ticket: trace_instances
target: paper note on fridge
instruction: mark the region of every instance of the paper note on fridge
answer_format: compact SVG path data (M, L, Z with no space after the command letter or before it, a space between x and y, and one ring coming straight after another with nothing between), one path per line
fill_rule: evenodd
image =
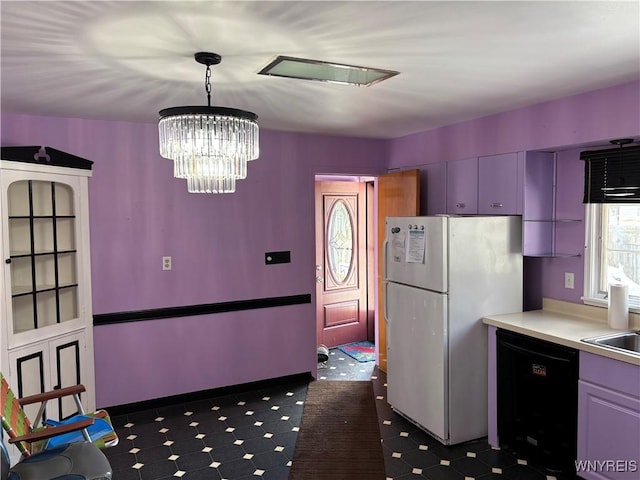
M392 233L391 245L392 249L392 261L396 263L402 263L405 257L405 236L404 232L398 232L396 233Z
M408 245L406 251L406 263L424 263L425 243L425 230L409 230Z

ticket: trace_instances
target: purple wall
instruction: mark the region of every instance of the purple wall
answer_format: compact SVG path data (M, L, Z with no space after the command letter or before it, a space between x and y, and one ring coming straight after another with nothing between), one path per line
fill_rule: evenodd
M390 141L388 168L414 167L437 162L526 150L559 150L587 144L606 144L611 138L638 137L640 130L640 82L633 82L618 86L586 93L440 128L403 137Z
M173 179L171 162L158 156L156 125L2 114L1 145L46 145L94 160L94 175L89 181L94 314L310 293L315 297L314 268L314 174L374 175L386 168L418 167L438 162L513 151L550 149L561 152L558 167L558 213L572 217L585 215L581 201L582 165L578 158L581 144L605 144L610 138L640 137L640 83L635 82L387 141L273 132L261 132L261 158L250 164L248 178L239 183L235 195L188 195L184 181ZM109 406L309 371L316 369L315 308L314 304L95 327L94 332L96 367L96 394L98 406ZM582 291L582 257L566 259L545 259L536 273L543 296L578 302ZM558 234L563 249L582 252L584 237L583 221ZM264 251L291 250L291 264L264 266ZM576 290L563 289L564 271L574 271ZM173 270L161 271L161 256L173 256Z
M158 156L157 125L3 114L2 119L2 145L48 145L95 161L93 176L89 181L93 309L95 314L303 294L315 294L314 173L371 174L382 172L386 153L384 141L261 131L261 157L248 165L248 178L238 183L236 193L228 195L187 194L185 181L172 178L172 163ZM316 370L315 303L302 305L213 315L148 321L95 327L94 332L97 405L111 406L171 395ZM291 250L291 264L264 265L265 251ZM161 271L161 256L172 256L172 271Z

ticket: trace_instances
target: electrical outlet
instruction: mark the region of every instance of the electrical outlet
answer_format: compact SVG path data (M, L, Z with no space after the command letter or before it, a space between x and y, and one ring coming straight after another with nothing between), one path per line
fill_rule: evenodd
M565 288L568 289L573 289L574 287L574 273L566 272L565 271L564 284Z
M171 270L172 268L172 257L170 256L163 256L162 259L162 270Z

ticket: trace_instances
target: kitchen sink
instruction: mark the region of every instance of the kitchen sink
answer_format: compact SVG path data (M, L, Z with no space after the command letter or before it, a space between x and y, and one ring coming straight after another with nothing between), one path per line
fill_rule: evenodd
M634 353L640 355L640 331L625 331L627 332L622 332L594 337L584 339L581 341L597 345L623 351L629 353Z

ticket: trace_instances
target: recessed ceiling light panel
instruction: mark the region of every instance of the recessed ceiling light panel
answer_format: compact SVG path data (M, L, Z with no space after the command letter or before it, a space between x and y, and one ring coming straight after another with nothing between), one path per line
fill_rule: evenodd
M284 56L278 56L275 60L262 69L258 74L320 81L326 82L362 86L369 86L397 75L399 72L395 71L349 65L306 59Z

